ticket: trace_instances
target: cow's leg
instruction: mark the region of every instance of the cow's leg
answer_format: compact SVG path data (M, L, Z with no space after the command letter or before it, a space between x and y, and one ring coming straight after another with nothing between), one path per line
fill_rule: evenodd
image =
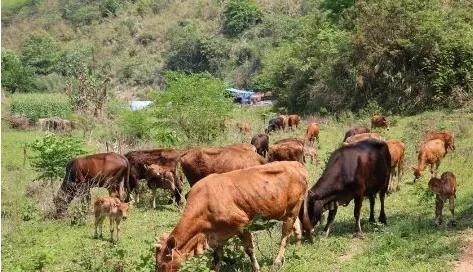
M375 203L375 199L376 195L375 196L374 194L369 196L370 208L370 213L369 222L371 223L375 223L374 210Z
M113 218L111 216L110 219L110 230L111 242L115 241L114 240L113 238L114 234L113 236L114 232L114 223L115 223Z
M301 246L302 236L302 232L301 223L298 217L297 217L294 224L293 229L295 233L296 237L296 244L297 246Z
M454 212L455 205L454 202L455 197L453 196L452 195L449 199L449 208L452 215L452 218L449 224L450 224L450 226L454 227L456 226L456 222Z
M94 238L98 238L99 236L98 232L99 224L101 224L101 220L100 215L96 214L95 217L95 227ZM100 227L100 235L101 233L101 225Z
M361 210L363 198L362 196L356 196L354 199L354 215L356 226L355 233L354 235L361 238L363 235L361 228L361 224L360 220Z
M246 253L250 258L252 264L252 268L253 272L258 272L260 271L260 267L257 261L254 250L254 245L251 232L247 230L244 230L240 237L243 241L244 249Z
M385 197L386 193L385 191L381 191L379 194L381 207L380 208L380 214L378 220L385 225L387 224L387 220L385 212Z
M214 271L218 272L220 270L221 264L223 257L223 245L220 245L214 250L213 255L213 259Z
M103 226L103 222L105 218L105 216L101 215L97 216L96 217L96 229L98 225L98 228L99 232L97 238L103 238L103 232L102 234Z
M443 222L442 209L443 211L444 202L440 197L438 194L436 197L436 208L435 215L436 213L435 224L438 226L440 226Z
M282 227L282 233L280 245L278 254L274 262L273 267L277 268L281 267L283 260L287 243L287 241L292 231L292 229L296 220L295 221L295 217L291 218L289 218L284 221Z
M157 190L158 189L154 188L152 190L152 208L155 209L156 209L156 200Z
M330 230L330 228L333 222L334 222L335 216L336 216L338 207L336 206L333 208L335 209L329 210L328 219L326 224L324 228L325 236L328 237Z
M115 219L116 229L116 241L120 240L119 239L120 224L121 220L118 218Z

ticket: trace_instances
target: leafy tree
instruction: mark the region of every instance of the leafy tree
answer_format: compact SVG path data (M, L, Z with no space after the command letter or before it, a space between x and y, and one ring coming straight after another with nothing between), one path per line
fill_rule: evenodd
M254 0L231 0L225 5L224 16L224 32L230 36L236 36L257 23L261 20L262 14Z
M31 91L33 87L34 72L32 68L24 65L16 54L11 50L2 48L2 52L1 53L2 57L1 70L2 77L1 84L5 89L11 92Z
M21 59L24 65L34 67L36 74L48 74L53 71L58 60L60 49L59 44L50 36L46 34L45 35L37 34L31 34L26 40L22 46L21 51Z

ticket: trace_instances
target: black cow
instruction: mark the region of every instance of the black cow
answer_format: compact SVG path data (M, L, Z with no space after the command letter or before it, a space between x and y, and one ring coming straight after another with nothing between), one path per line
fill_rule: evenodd
M264 157L265 157L269 147L269 136L266 134L257 134L252 138L251 143L256 149L258 154Z

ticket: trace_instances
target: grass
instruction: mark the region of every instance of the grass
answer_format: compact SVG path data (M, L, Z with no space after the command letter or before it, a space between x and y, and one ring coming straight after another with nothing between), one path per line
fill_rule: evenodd
M400 191L388 196L386 203L388 226L368 224L368 202L364 201L362 227L365 233L365 240L351 238L354 225L353 204L340 208L329 238L317 237L313 244L305 243L298 249L292 241L286 252L286 261L281 271L450 271L452 263L459 256L462 241L473 226L473 211L471 207L471 196L473 192L473 113L465 111L448 112L431 112L409 117L391 117L395 124L389 131L380 131L387 138L405 139L407 158ZM70 217L60 220L45 219L42 214L47 209L57 184L45 186L41 184L32 185L31 179L36 175L27 164L23 166L23 145L38 136L40 132L2 129L2 263L4 271L149 271L154 262L151 249L155 237L172 230L181 215L176 207L166 204L169 194L161 191L160 204L156 210L151 209L149 193L145 196L143 203L132 208L129 218L122 226L120 241L114 245L105 240L93 240L93 218L90 211L84 222L74 222ZM455 152L449 153L440 166L440 173L449 170L455 173L459 184L456 205L458 224L457 228L441 227L433 227L434 209L434 197L424 198L429 175L427 170L417 184L412 184L413 177L411 168L416 162L415 143L421 136L424 129L446 128L455 132L457 139ZM320 165L307 165L313 184L320 175L326 159L333 150L338 147L346 129L353 124L367 123L367 118L361 120L349 119L338 121L329 118L322 121L321 130ZM280 234L280 224L269 232L262 231L255 234L258 247L257 256L263 271L269 271L273 260L277 253L277 245ZM253 133L261 131L264 126L261 114L262 108L242 108L235 111L235 123L241 120L250 121L253 126ZM248 258L241 252L235 252L232 246L226 250L240 257L231 264L226 264L222 271L249 271L251 266ZM238 135L236 126L231 126L227 132L213 144L219 145L250 140ZM304 122L296 131L271 134L271 141L292 136L302 136L306 127ZM105 194L104 190L94 189L94 195ZM447 221L450 215L446 207L444 211ZM108 239L108 224L103 235ZM73 215L76 209L74 205L70 209ZM379 201L375 209L379 212Z
M2 9L6 9L7 10L17 8L27 4L31 2L31 0L3 0L1 4Z

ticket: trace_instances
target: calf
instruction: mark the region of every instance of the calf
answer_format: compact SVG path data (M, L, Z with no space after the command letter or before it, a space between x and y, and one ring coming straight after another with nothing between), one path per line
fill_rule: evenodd
M405 145L404 143L398 140L389 140L385 142L388 146L391 158L391 175L389 187L389 191L399 190L400 186L401 175L403 168L404 159ZM394 181L393 177L396 176L397 175L397 183L395 187L394 182ZM396 167L397 169L397 174L396 172Z
M388 128L388 122L385 116L379 115L373 115L371 119L371 128Z
M451 172L444 172L439 179L435 177L431 178L428 184L429 188L432 192L436 194L436 212L435 210L436 217L435 222L438 227L443 223L443 219L442 212L445 201L448 199L449 203L449 208L452 215L452 219L450 222L450 226L456 226L454 211L455 204L454 203L456 196L456 179L455 175Z
M447 153L449 149L453 151L455 150L454 135L454 133L449 131L432 131L427 133L426 133L420 144L419 146L418 144L418 150L419 152L421 146L427 142L431 140L438 139L442 140L444 142L446 153Z
M317 141L317 144L319 144L319 136L320 128L318 123L313 122L309 124L306 131L306 142L307 140L308 144L313 145L314 143L314 139L318 140Z
M350 137L355 135L365 133L369 133L370 131L370 129L364 126L356 126L358 127L354 127L348 130L345 134L343 141L344 142Z
M185 209L178 223L170 235L164 235L156 245L156 271L177 271L183 262L194 255L203 254L205 250L210 248L214 249L214 257L215 271L219 271L219 265L222 258L224 243L230 238L237 235L242 239L245 251L251 260L253 271L260 271L255 252L251 233L247 227L255 218L272 219L282 221L282 235L278 253L273 265L277 267L282 264L286 245L293 228L296 230L297 240L301 240L300 224L297 219L299 210L307 193L307 184L308 174L303 165L297 162L275 162L264 165L252 167L227 173L211 175L201 180L191 189Z
M300 121L300 117L296 114L291 114L293 115L289 115L288 120L288 124L289 128L293 129L297 127Z
M430 164L430 171L433 176L437 176L437 171L442 159L446 156L446 151L445 146L443 140L436 139L427 142L422 146L419 152L418 157L418 165L415 167L413 167L414 173L414 182L420 177L422 172L425 170L426 164ZM434 164L435 166L435 172L434 169Z
M303 150L304 156L304 161L306 157L309 157L311 161L312 164L314 164L314 159L316 162L318 161L317 152L315 148L310 146L304 146Z
M119 232L120 228L119 225L122 219L126 221L128 214L128 209L129 207L127 203L122 203L119 198L113 197L98 197L94 203L95 223L95 238L103 238L102 231L103 222L106 217L109 217L110 221L110 225L111 241L114 242L114 231L116 228L116 239L118 242L119 236Z
M266 157L267 151L268 153L269 143L269 136L266 134L256 134L251 140L251 144L255 147L258 154L264 157Z
M287 142L286 143L274 144L269 147L268 156L268 162L279 161L292 161L305 162L304 155L304 149L303 151L304 146L297 143Z
M384 141L384 140L381 135L380 135L377 133L360 133L362 134L357 134L349 137L345 140L344 145L347 145L355 143L361 141L372 139L381 140L379 141Z
M177 199L176 204L180 206L181 194L183 185L181 179L178 178L176 174L175 169L157 164L153 164L145 167L147 171L147 182L148 188L150 188L152 192L152 199L153 197L152 207L156 209L156 196L158 188L170 190L174 195L175 199Z
M354 215L356 223L355 236L362 236L362 232L360 222L360 216L363 198L366 196L370 199L370 216L369 221L374 223L374 207L376 194L379 193L381 205L381 209L379 219L380 223L386 224L386 217L384 209L384 201L386 192L388 188L391 163L391 159L388 147L384 142L372 140L360 142L356 144L343 147L333 152L322 175L317 182L310 190L304 204L304 208L301 209L300 218L303 224L306 235L310 235L313 228L320 220L324 211L329 210L328 220L324 230L327 236L329 233L331 224L333 223L337 210L339 204L348 205L351 200L354 199Z

